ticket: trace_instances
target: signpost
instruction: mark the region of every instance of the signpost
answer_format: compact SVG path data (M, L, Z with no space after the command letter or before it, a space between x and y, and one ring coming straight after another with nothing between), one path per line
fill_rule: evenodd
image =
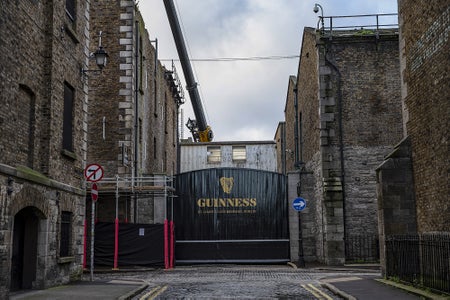
M93 202L96 202L98 198L98 188L96 183L93 183L91 189L91 197Z
M306 207L306 200L300 197L299 197L294 200L292 205L295 210L300 211L304 210Z
M98 164L90 164L85 168L84 173L86 180L93 183L91 189L91 197L92 201L91 210L91 243L90 247L91 252L90 261L90 280L93 281L94 259L94 243L95 223L94 218L95 220L95 204L98 198L98 188L96 182L102 179L104 174L103 168Z

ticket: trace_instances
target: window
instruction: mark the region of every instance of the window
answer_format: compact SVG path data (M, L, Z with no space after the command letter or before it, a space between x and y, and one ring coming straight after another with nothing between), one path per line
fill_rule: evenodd
M60 244L60 257L65 257L70 256L71 252L71 239L72 223L71 225L72 214L71 212L63 211L61 213L61 223Z
M221 150L220 146L208 146L207 149L207 162L210 163L220 163L221 161Z
M72 21L74 21L76 16L76 0L66 0L66 12Z
M232 157L233 161L245 161L246 159L246 146L233 146L232 149Z
M74 94L74 90L69 84L65 83L64 86L64 101L63 124L63 149L68 151L73 152L73 110Z
M139 43L138 47L139 51L139 88L142 93L143 93L143 86L144 64L144 59L143 52L142 48L143 48L142 36L139 36Z

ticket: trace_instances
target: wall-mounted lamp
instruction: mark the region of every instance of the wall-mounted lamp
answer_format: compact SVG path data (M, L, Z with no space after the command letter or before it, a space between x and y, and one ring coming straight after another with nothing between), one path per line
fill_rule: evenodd
M320 18L319 16L321 22L322 28L323 31L324 29L324 23L323 8L320 4L316 3L315 4L315 5L313 9L314 13L318 13L320 8L321 14Z
M106 65L107 63L107 57L109 56L102 46L102 31L100 31L99 34L99 46L97 50L89 56L91 57L89 58L95 59L96 63L96 64L100 70L101 71ZM86 75L87 72L98 71L100 71L98 70L90 70L82 68L81 67L81 71L82 75Z

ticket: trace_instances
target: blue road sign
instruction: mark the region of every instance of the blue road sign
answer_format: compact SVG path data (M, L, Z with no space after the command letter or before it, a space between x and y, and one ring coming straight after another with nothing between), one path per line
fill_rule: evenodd
M301 211L305 209L306 207L306 200L300 197L297 197L293 202L293 208L298 211Z

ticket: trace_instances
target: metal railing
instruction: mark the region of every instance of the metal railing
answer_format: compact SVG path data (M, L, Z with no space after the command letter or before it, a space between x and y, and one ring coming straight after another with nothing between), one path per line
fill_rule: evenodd
M329 37L330 39L334 36L341 36L350 35L355 36L372 35L377 37L377 38L384 34L392 34L393 30L398 28L398 23L397 14L393 13L389 13L387 14L371 14L363 15L341 16L320 16L317 25L317 30L321 35L323 37Z
M345 237L345 249L346 263L370 263L379 262L379 240L377 235L350 235Z
M386 277L395 279L441 292L450 293L450 233L445 232L443 233L434 233L411 235L400 235L388 236L386 239Z

